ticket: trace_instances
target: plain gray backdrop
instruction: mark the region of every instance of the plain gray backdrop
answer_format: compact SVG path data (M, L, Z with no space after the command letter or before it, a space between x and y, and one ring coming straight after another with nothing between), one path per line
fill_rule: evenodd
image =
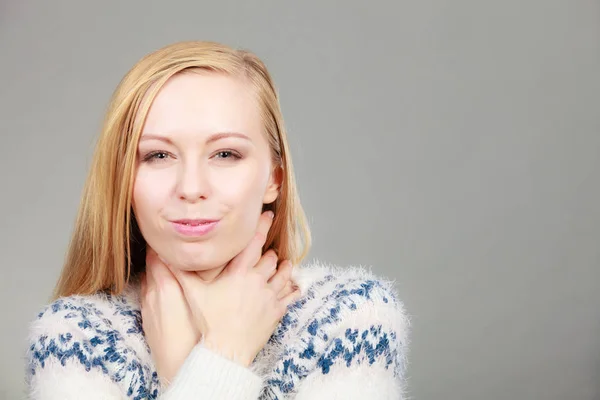
M372 266L375 272L397 280L398 288L413 320L408 384L411 397L418 400L501 399L600 400L600 11L599 1L565 0L443 1L219 1L2 1L0 12L1 231L2 273L0 283L1 330L0 399L22 399L26 326L46 302L60 270L93 147L109 97L122 76L141 56L170 42L203 38L253 50L267 63L279 88L302 198L312 225L315 243L310 257L338 264Z

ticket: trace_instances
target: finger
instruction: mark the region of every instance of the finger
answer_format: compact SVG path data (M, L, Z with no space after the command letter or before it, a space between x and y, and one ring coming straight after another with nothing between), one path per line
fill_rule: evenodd
M152 287L156 282L155 275L156 271L155 270L156 264L160 262L157 254L152 248L148 247L146 251L145 268L144 272L146 280L146 288Z
M255 271L264 277L264 281L267 282L277 271L277 256L274 250L268 250L261 258L254 268Z
M195 294L199 294L199 292L204 286L204 282L195 272L191 271L184 271L167 264L165 265L174 278L179 284L182 290L185 297L189 299Z
M156 286L155 271L155 263L151 260L152 259L147 257L147 260L144 273L145 277L144 281L145 281L146 292L147 292L152 288Z
M147 254L147 262L146 269L147 273L151 276L152 281L148 283L150 283L162 287L176 282L176 278L170 270L166 263L162 261L158 254L153 251L149 251Z
M156 263L161 261L161 260L155 250L149 246L147 246L145 260L146 266L156 264Z
M150 247L148 246L146 256L146 274L149 278L147 281L147 288L160 287L164 289L169 288L169 290L175 289L185 295L185 289L184 284L188 283L190 279L183 279L182 276L184 272L172 267L167 263ZM195 275L197 274L189 273Z
M140 276L140 292L142 299L146 297L147 289L147 285L146 274L144 271Z
M279 300L281 300L291 293L295 290L294 287L292 283L292 281L288 281L282 290L278 293L277 298Z
M149 300L148 297L148 280L147 275L144 271L141 275L140 284L140 310L142 315L142 319L146 314Z
M274 219L274 212L269 210L261 214L259 218L258 224L256 230L257 233L262 237L266 238L272 226ZM255 262L257 262L262 252L262 244L260 249L255 249L254 255L256 256Z
M292 304L296 302L301 299L302 295L300 289L296 289L291 293L285 296L280 302L285 311Z
M249 269L255 266L259 261L262 255L262 250L267 238L269 230L272 227L274 215L272 211L267 211L260 216L254 239L250 243L242 253L241 259L244 266Z
M292 264L287 260L280 263L279 267L276 274L268 281L268 283L272 290L278 293L284 288L286 283L290 280L292 272Z
M273 269L273 270L268 277L267 282L277 273L277 268Z
M274 215L272 211L267 211L260 216L256 232L253 238L244 250L237 255L229 264L227 269L232 271L241 270L248 270L255 266L260 260L262 253L262 249L266 241L268 232L272 225Z

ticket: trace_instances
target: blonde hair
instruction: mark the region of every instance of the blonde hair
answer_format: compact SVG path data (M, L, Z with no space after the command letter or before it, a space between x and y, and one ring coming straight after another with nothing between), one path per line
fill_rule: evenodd
M74 229L61 275L54 291L54 298L76 294L85 295L107 290L116 295L122 292L132 275L143 270L145 262L145 244L132 211L132 197L138 141L152 101L169 78L181 72L197 69L226 74L246 79L256 91L272 155L273 165L281 168L282 181L278 199L263 208L274 210L275 218L263 250L273 248L281 259L288 259L297 265L307 255L311 240L306 218L298 196L291 158L277 92L271 77L264 63L253 53L212 42L181 42L166 46L144 57L125 75L112 96L85 185Z

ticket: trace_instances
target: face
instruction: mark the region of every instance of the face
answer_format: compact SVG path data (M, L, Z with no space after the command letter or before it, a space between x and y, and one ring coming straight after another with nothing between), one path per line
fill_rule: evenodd
M191 271L217 271L245 248L254 235L263 204L271 203L278 197L279 183L271 161L271 154L258 104L251 86L241 79L211 72L187 72L172 77L160 91L150 109L139 141L133 197L133 209L142 234L148 245L173 267Z

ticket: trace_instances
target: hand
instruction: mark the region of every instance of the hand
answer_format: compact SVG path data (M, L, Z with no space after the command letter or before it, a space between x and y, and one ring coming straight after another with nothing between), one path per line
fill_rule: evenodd
M249 366L273 333L281 318L285 315L288 305L298 299L300 293L290 282L292 266L289 261L282 261L277 269L278 260L274 251L270 250L261 256L262 249L272 222L272 214L267 212L261 215L256 235L248 246L226 266L219 276L210 282L203 281L195 272L181 271L171 268L171 271L180 284L191 311L195 328L203 335L203 345L228 358L245 366Z
M142 324L146 340L151 350L151 354L157 369L160 381L166 386L170 383L193 348L200 339L200 334L193 323L190 310L186 301L181 287L169 269L152 249L148 248L146 259L146 271L141 283L141 304Z

